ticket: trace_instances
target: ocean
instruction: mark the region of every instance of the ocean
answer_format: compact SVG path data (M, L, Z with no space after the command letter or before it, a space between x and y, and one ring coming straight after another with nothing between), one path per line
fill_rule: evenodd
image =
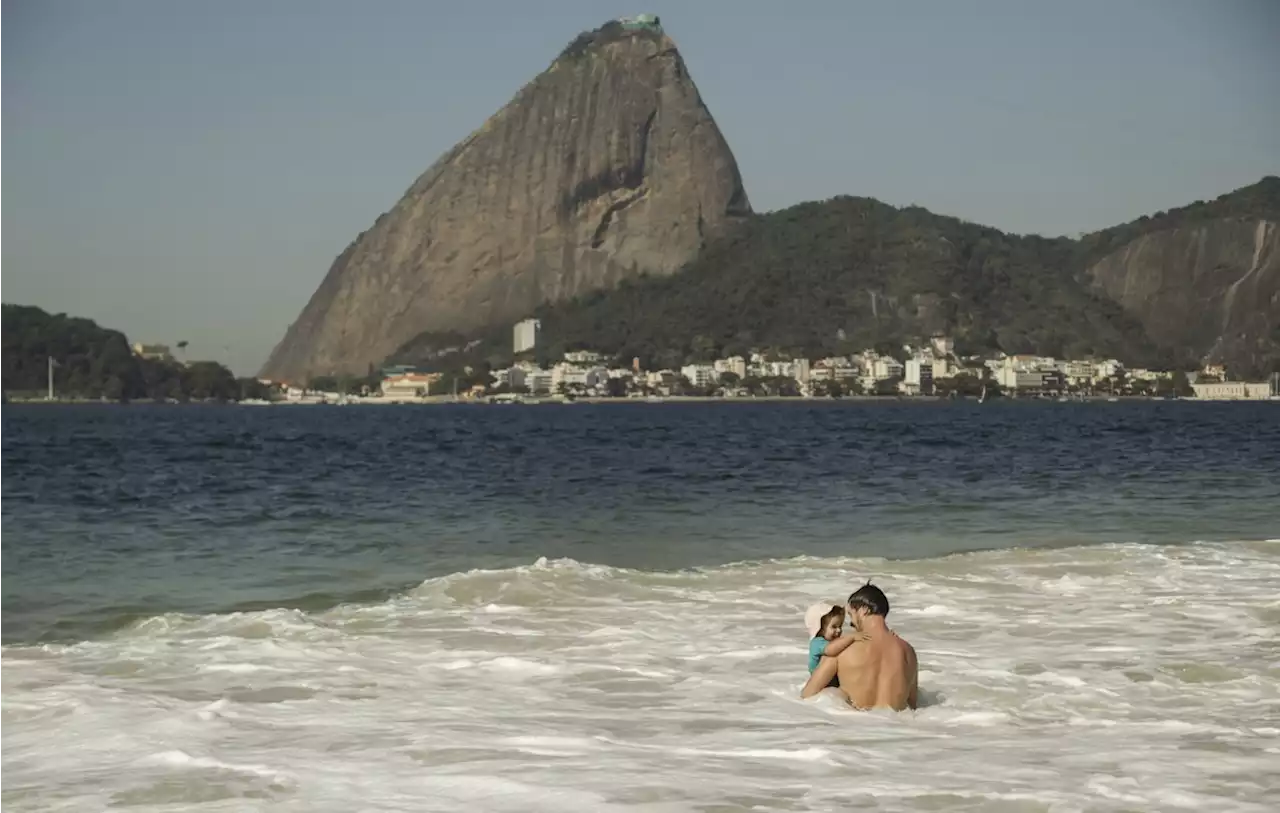
M1271 403L811 403L334 407L5 406L3 413L3 806L6 811L383 811L1274 810L1280 807L1280 408ZM799 701L807 659L802 610L815 600L838 602L868 578L884 588L893 606L887 621L918 650L923 706L913 713L853 712L828 697Z

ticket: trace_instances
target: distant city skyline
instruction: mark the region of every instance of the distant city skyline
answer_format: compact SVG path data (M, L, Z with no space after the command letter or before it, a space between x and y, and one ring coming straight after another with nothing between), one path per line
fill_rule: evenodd
M187 357L219 359L241 375L254 374L345 246L393 204L418 175L505 103L577 34L617 15L658 13L737 158L752 205L761 212L846 193L913 205L1014 232L1075 235L1221 194L1280 171L1280 4L1261 0L1208 4L1178 0L1059 4L997 0L965 5L917 2L780 4L708 2L685 8L588 2L428 4L389 0L368 7L334 0L196 4L13 0L3 6L4 219L3 300L88 317L146 343L191 342Z

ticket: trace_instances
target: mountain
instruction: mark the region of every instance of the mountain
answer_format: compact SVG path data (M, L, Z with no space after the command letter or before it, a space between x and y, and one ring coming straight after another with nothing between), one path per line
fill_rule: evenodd
M37 307L3 304L2 311L3 353L3 388L6 393L43 394L47 390L49 357L55 359L54 386L57 397L102 398L114 400L260 397L265 391L253 378L239 381L222 365L207 360L186 365L136 357L123 333L102 327L88 319L48 313Z
M739 230L712 243L678 275L628 279L616 288L541 307L543 358L555 358L565 350L588 347L612 353L624 364L637 356L648 366L668 367L761 347L813 357L878 347L887 352L940 331L955 336L960 352L1034 353L1062 357L1116 357L1130 364L1191 368L1206 358L1226 361L1237 375L1257 375L1278 365L1276 271L1277 179L1269 178L1213 201L1165 212L1075 240L1013 235L915 207L898 208L867 198L841 197L750 217ZM397 362L479 367L503 364L511 358L509 324L468 336L424 334L403 345L391 358ZM466 353L441 352L480 338Z
M1147 335L1158 346L1178 349L1195 358L1226 363L1229 368L1249 376L1273 370L1280 357L1280 178L1272 176L1210 202L1200 202L1085 237L1084 243L1090 255L1085 278L1093 287L1118 303L1141 322Z
M317 374L362 373L421 331L467 331L523 318L541 303L572 298L644 274L659 276L674 273L751 211L734 157L702 100L678 50L653 17L611 22L576 39L509 103L422 174L395 205L343 251L261 371L265 377L298 381Z

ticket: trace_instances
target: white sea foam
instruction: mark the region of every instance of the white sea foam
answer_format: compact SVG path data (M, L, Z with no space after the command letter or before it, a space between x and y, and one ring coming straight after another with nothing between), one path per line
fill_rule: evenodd
M1273 542L1171 547L1129 545L1044 551L1001 551L904 562L803 559L654 574L544 559L526 567L462 573L427 582L390 602L311 614L282 610L212 616L161 615L104 639L73 644L3 649L4 810L417 810L1004 810L1273 810L1280 806L1280 607L1280 551ZM831 696L799 701L806 659L801 613L814 600L837 601L871 574L896 605L889 619L920 652L924 706L916 713L852 713Z

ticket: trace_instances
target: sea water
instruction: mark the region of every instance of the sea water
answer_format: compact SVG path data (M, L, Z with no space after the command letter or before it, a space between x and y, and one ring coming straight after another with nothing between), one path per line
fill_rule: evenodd
M444 408L4 411L3 803L6 810L1016 810L1274 810L1280 803L1280 488L1280 416L1266 405L796 406ZM800 702L806 659L802 612L814 600L839 600L870 577L892 600L889 623L919 651L922 705L915 713L852 712L831 695Z

